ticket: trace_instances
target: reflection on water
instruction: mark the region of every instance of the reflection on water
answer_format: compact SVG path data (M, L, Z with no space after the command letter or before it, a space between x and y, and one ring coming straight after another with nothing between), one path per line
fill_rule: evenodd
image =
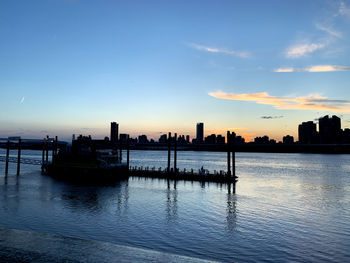
M236 224L236 196L233 194L230 193L230 191L227 195L227 207L226 211L227 215L227 227L229 231L229 232L233 232L235 230Z
M166 203L166 208L167 222L176 221L177 217L177 198L176 181L173 181L173 187L172 190L170 184L171 184L170 180L167 180Z
M7 177L1 171L3 167L0 163L0 227L12 228L86 238L197 257L228 262L292 261L339 262L346 261L350 256L347 249L350 243L350 157L346 155L319 155L238 153L236 162L239 179L235 192L232 185L191 182L131 177L127 180L117 182L113 185L79 185L62 182L40 174L35 167L22 165L23 174L17 178L14 166ZM187 152L179 154L178 162L180 167L195 165L198 159L205 160L197 165L213 170L220 170L227 156L223 153L193 153ZM150 153L134 152L134 161L145 164L150 159L162 162L163 153L154 152Z

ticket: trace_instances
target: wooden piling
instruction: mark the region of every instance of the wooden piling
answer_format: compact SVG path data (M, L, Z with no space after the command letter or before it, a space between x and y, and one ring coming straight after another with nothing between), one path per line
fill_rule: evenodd
M55 140L52 140L51 145L52 145L52 149L50 150L52 150L52 154L51 158L53 158L51 160L52 162L55 154Z
M129 159L130 145L130 139L128 134L127 137L127 166L129 170Z
M45 138L43 141L42 156L42 168L41 166L42 173L44 171L44 167L45 157L45 147L46 149L45 145L46 143L45 142Z
M119 139L119 158L121 162L122 160L122 141L123 140Z
M46 141L46 163L48 163L49 148L49 137L47 134Z
M5 171L5 175L9 174L8 173L9 160L10 148L10 141L7 141L6 152L6 160Z
M58 136L55 136L55 155L57 155L58 151Z
M231 142L232 158L232 177L234 177L236 173L235 170L236 172L235 165L235 134L236 133L232 132L231 137Z
M21 142L22 142L21 138L19 138L18 143L18 149L17 164L17 175L21 174L20 173L20 167L21 151Z
M175 139L174 142L174 171L176 174L177 168L177 133L175 133L174 138Z
M171 151L170 153L171 147L171 132L169 132L168 135L168 158L167 171L169 174L170 170L170 165Z
M230 152L231 150L230 147L231 149L230 144L231 140L230 139L231 135L230 137L230 133L231 132L227 131L227 173L230 177L231 173L230 169L231 171L230 159Z

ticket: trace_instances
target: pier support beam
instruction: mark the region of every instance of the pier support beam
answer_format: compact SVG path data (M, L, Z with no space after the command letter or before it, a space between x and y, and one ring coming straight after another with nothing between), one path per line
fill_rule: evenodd
M5 171L5 175L9 174L8 173L9 160L10 148L10 143L11 142L7 141L6 150L6 158Z
M55 155L57 155L58 151L58 136L55 136Z
M21 174L20 173L20 168L21 152L21 142L22 142L21 138L19 138L18 143L18 149L17 164L17 175Z
M119 137L119 158L121 162L122 160L122 141Z
M230 147L231 149L230 144L231 140L230 131L227 131L227 146L226 144L227 148L227 173L230 177L231 175L231 171L230 158L231 160L230 155L230 149L231 151Z
M43 143L43 144L42 148L43 146L42 151L42 168L41 166L42 173L44 171L44 167L45 157L45 153L46 143L44 138Z
M175 133L174 138L175 139L174 142L174 171L176 174L177 168L177 133Z
M129 159L130 145L130 139L128 134L127 137L127 166L129 171Z
M46 140L46 163L48 163L49 148L49 135L47 135Z
M171 151L170 152L171 148L171 132L169 132L168 135L168 157L167 170L168 174L170 171L170 165Z
M232 132L231 135L231 142L232 158L232 177L235 177L236 173L235 164L235 140L236 136L234 132Z

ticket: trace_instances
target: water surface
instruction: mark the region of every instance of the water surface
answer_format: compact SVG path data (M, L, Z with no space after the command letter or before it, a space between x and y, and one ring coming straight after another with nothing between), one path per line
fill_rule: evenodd
M15 174L16 164L10 164L10 175L4 176L4 163L0 163L0 227L10 228L70 236L102 241L188 256L228 262L294 261L301 262L344 262L350 260L350 186L350 155L286 154L260 153L236 153L238 182L235 194L229 193L226 185L206 183L144 179L133 177L110 186L87 186L67 184L39 174L39 167L26 165L22 165L22 173L18 178ZM226 169L226 153L198 152L178 152L178 164L180 168L198 169L202 166L212 171ZM166 167L167 153L163 151L131 151L131 165ZM40 152L24 151L23 156L33 158L40 158Z

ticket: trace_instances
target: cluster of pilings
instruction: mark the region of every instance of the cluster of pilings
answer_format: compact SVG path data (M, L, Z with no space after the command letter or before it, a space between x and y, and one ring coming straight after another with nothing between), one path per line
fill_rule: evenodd
M10 153L11 143L9 139L6 144L6 150L5 167L5 175L8 175L9 163ZM19 175L20 173L20 168L21 150L21 145L22 141L21 138L19 138L17 144L17 173L15 174Z
M233 177L236 175L235 166L235 147L234 149L235 143L235 138L236 136L234 132L227 131L227 173L230 177L231 174ZM230 156L232 152L232 169L231 171Z
M50 144L51 146L52 153L51 158L52 158L51 161L53 161L54 156L56 156L58 152L58 137L56 136L54 137L56 138L50 141L48 134L47 137L43 139L42 156L42 164L41 169L43 173L47 167L47 166L49 163L49 156Z
M169 173L174 172L172 173L177 173L178 169L177 168L177 133L174 134L174 159L173 168L171 168L171 132L169 132L168 135L168 155L167 168L167 172Z

